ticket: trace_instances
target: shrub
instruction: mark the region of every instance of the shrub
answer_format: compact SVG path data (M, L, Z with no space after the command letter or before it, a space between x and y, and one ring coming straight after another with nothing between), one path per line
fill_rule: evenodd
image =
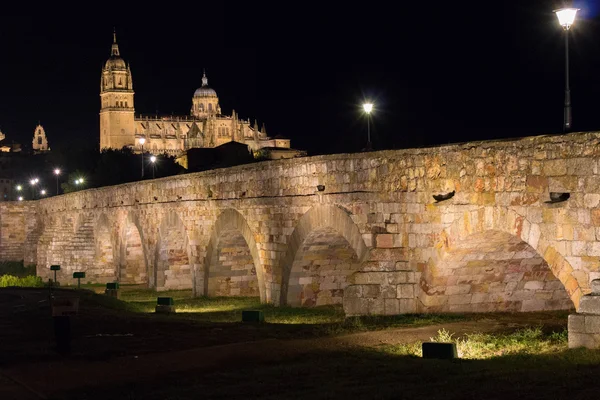
M19 277L11 275L4 275L0 277L0 287L39 287L43 286L43 282L40 277L34 276Z

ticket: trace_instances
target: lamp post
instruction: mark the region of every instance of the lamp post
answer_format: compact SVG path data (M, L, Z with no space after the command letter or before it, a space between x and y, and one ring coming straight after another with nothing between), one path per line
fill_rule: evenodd
M565 90L564 113L564 117L563 132L569 132L572 126L571 103L569 76L569 31L575 20L578 9L574 8L563 8L554 11L558 18L560 24L563 28L565 32Z
M371 142L370 129L370 115L372 111L373 107L373 103L363 103L363 108L367 115L367 145L366 149L367 151L372 150Z
M60 194L59 193L59 176L61 172L62 171L58 168L56 168L54 169L54 173L56 176L56 195Z
M155 163L157 159L156 156L152 155L150 158L150 160L152 164L152 177L154 180L155 176Z
M21 186L20 184L15 187L16 190L19 194L18 198L19 198L20 201L22 201L22 196L20 196L21 190L22 192L22 184Z
M141 171L141 176L143 180L144 174L144 153L143 146L145 142L145 138L143 137L142 136L139 140L139 142L141 146L141 158L142 162Z
M33 201L35 198L35 193L34 188L35 186L39 181L38 177L30 180L31 190L31 196Z

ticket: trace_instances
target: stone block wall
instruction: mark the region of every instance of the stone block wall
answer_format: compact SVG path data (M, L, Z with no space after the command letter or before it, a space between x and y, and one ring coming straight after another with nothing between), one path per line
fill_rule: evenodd
M31 264L31 258L27 257L34 249L26 246L27 240L34 229L37 221L36 216L36 207L34 203L30 202L2 202L0 205L0 261L17 261L24 260L26 265Z
M344 311L347 316L370 315L394 315L417 312L416 291L418 287L416 284L415 271L392 271L378 272L357 272L352 277L353 284L346 288L343 303Z

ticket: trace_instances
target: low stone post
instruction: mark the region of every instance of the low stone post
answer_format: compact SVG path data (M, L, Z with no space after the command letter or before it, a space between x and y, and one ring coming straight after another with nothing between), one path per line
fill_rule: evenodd
M119 299L119 283L117 282L106 283L105 295L112 297Z
M568 342L569 348L585 347L591 349L600 348L600 279L596 279L591 282L591 293L581 297L578 313L569 315L568 324Z
M157 304L155 308L155 312L158 313L174 313L176 312L174 304L174 301L172 297L158 297L157 300Z

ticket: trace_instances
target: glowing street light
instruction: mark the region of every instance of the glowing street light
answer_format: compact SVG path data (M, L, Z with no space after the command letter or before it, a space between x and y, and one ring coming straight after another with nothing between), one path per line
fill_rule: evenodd
M150 158L150 160L152 164L152 177L154 180L155 176L155 164L157 159L156 156L152 155Z
M572 126L571 102L569 78L569 31L575 20L578 9L574 8L562 8L564 9L553 10L556 14L560 24L563 28L565 32L565 91L564 114L564 121L563 128L564 132L568 132Z
M370 132L370 115L373 109L373 104L371 103L365 103L364 102L363 107L364 110L367 115L367 128L368 137L366 150L372 150Z
M45 189L42 189L40 193L41 193L42 196L46 195L46 193L47 193Z
M59 193L59 176L61 172L61 170L59 168L55 168L54 171L55 176L56 174L56 195L60 194Z
M143 180L144 174L144 152L143 147L145 143L146 139L143 137L142 136L139 140L139 142L141 146L141 158L142 162L141 171L141 176Z
M32 200L35 198L35 194L34 189L35 185L39 182L39 180L38 178L34 178L30 180L32 199Z
M22 185L17 185L16 188L17 191L21 191L22 189Z
M21 196L19 196L18 199L18 201L23 201L23 197Z

